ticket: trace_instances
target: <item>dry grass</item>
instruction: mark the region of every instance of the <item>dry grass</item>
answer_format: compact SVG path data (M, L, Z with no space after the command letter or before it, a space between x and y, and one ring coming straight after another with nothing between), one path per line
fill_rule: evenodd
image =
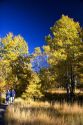
M59 89L49 89L47 92L54 94L56 93L61 94L66 93L66 89L62 88L64 89L60 88L57 88ZM75 93L77 94L81 93L79 94L83 94L83 89L75 89Z
M30 102L22 100L16 99L18 100L16 100L14 105L10 105L7 109L5 116L6 120L6 125L83 125L83 107L78 105L78 104L69 105L66 103L62 104L56 103L53 105L49 104L51 103L45 102L36 102L30 101Z

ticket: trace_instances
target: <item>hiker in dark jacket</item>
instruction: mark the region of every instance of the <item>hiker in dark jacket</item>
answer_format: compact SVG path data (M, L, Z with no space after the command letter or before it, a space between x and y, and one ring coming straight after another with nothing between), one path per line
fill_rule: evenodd
M6 104L10 104L10 90L7 90L6 95Z
M15 96L16 94L14 89L11 89L10 93L10 97L11 103L13 103L15 98Z

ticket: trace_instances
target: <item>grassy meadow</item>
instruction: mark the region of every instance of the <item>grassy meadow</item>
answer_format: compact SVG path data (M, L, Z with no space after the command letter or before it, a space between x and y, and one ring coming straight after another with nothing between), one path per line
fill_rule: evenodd
M14 105L12 105L8 106L5 114L6 125L83 125L83 108L82 104L81 106L76 103L72 104L72 105L65 102L63 103L55 102L53 105L47 101L44 102L40 101L25 101L21 99L16 99Z

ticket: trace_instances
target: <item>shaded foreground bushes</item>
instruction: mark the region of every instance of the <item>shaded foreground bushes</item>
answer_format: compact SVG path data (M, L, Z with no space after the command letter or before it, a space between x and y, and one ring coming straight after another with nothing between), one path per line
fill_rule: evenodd
M53 93L47 92L49 93L45 93L44 101L45 100L51 102L56 102L56 101L61 103L68 102L72 103L70 102L74 103L75 102L79 104L83 104L83 92L77 93L75 93L73 98L72 101L70 97L68 100L67 94L65 92L61 93L55 93L57 92Z
M8 107L5 115L6 125L35 125L33 124L38 125L83 125L83 107L78 105L79 104L75 103L72 105L65 103L61 104L56 102L54 105L49 104L51 103L45 102L35 102L31 101L31 102L20 100L21 101L16 100L14 105L12 105Z

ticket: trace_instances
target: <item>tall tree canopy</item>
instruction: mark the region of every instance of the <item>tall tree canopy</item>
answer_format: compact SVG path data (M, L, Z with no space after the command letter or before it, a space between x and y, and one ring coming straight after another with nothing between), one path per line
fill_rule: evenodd
M41 53L39 50L39 48L36 48L35 51L36 51L35 54L37 54L37 55L31 56L28 55L28 46L24 38L19 35L15 36L11 33L10 33L4 37L5 38L0 39L0 85L1 89L6 89L13 87L15 88L18 96L21 96L25 98L38 98L42 96L41 90L41 86L40 81L38 74L33 71L32 72L32 68L31 59L35 57L36 56ZM0 91L1 92L3 90L0 90Z
M67 16L62 15L62 17L57 21L56 22L52 28L51 26L51 29L52 35L48 35L46 38L47 44L48 49L45 48L45 51L48 51L49 55L48 63L49 62L52 68L53 67L54 67L55 73L55 80L61 84L63 83L65 85L71 84L71 93L73 93L75 86L75 81L80 78L80 72L82 68L83 56L83 52L82 47L83 49L83 43L81 35L81 32L82 30L78 22L76 22L72 19Z
M0 52L0 57L2 57L4 59L10 60L14 60L15 59L21 55L29 53L28 52L28 47L26 41L23 39L24 38L19 35L15 36L11 33L10 33L5 36L5 37L1 39L0 44L0 49L1 47Z
M13 75L12 65L10 64L14 63L15 60L18 60L19 57L21 56L21 57L25 55L26 54L28 54L28 46L25 40L19 35L15 36L11 33L8 34L4 37L0 39L0 86L3 86L1 87L2 89L5 85L6 87L8 86L12 86L14 84L15 80L16 79L14 73Z

